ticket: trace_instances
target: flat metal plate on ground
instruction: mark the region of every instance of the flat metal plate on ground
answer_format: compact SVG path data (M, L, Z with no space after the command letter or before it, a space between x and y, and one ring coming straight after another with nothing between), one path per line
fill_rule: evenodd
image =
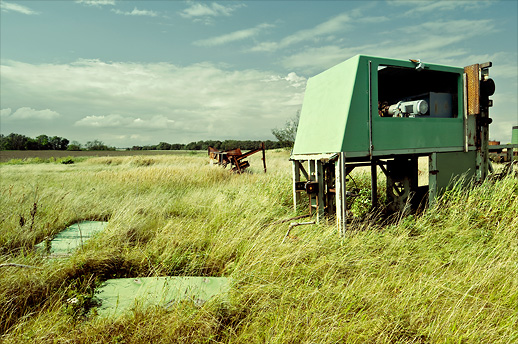
M178 302L184 300L188 300L192 301L197 305L201 305L213 297L227 293L230 288L231 279L224 277L145 277L143 278L125 278L108 280L96 293L96 297L101 300L102 304L97 310L99 316L119 316L130 310L136 306L146 307L151 306L160 306L166 309Z
M98 221L84 221L72 225L66 228L66 229L59 233L49 242L44 241L36 245L36 248L52 256L66 256L72 254L74 250L80 247L95 234L102 231L107 226L108 222Z

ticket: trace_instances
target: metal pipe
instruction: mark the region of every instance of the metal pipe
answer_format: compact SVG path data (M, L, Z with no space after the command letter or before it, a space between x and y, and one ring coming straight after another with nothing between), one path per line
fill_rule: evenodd
M464 153L468 153L468 95L467 82L468 82L466 73L465 72L462 76L463 82L462 90L463 90L464 95L463 99L464 109L463 114L464 112Z
M371 198L372 210L377 206L377 177L376 160L373 156L373 123L372 100L372 61L369 60L368 65L368 76L369 106L369 155L371 162Z
M372 61L369 61L368 64L369 68L368 69L368 81L369 103L369 155L372 161L373 149L373 136L372 119L373 121L372 114Z
M342 237L345 233L346 227L346 218L347 214L346 210L347 208L346 185L346 174L345 161L346 157L345 156L345 152L340 152L340 156L339 160L340 166L340 185L341 207L340 211L341 213L341 217L340 230Z
M377 207L377 165L375 159L373 159L371 165L371 208L373 209Z

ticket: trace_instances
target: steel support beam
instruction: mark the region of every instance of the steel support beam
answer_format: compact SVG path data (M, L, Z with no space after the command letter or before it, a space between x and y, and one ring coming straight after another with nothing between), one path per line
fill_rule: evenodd
M297 207L300 202L300 195L298 191L297 193L296 187L296 183L301 181L300 180L300 161L296 160L292 160L292 185L293 193L294 211L297 211Z

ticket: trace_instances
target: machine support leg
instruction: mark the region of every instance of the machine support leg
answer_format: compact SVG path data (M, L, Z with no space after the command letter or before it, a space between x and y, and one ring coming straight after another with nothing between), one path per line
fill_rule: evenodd
M335 164L335 182L336 212L337 226L341 237L345 234L346 226L346 191L345 154L341 152L338 160Z
M372 189L371 198L371 208L374 209L377 207L377 198L378 200L377 193L377 163L375 159L371 159L371 191Z
M296 191L296 183L301 181L300 180L300 163L298 160L294 160L293 162L292 160L292 175L293 185L292 183L293 193L294 211L297 211L297 205L300 204L300 193Z
M261 144L262 153L262 157L264 170L265 174L267 171L266 162L265 149L265 145L263 141Z
M316 167L316 180L318 183L317 205L317 221L318 223L322 217L323 219L324 213L324 209L325 205L324 196L325 182L324 177L323 164L321 160L317 160L315 161Z
M316 160L308 160L308 181L314 182L316 181L315 177L316 173ZM317 203L317 199L314 196L314 194L308 193L309 201L309 208L310 214L313 214L313 208L316 208Z
M464 120L463 124L464 130L464 153L468 153L468 147L469 143L468 134L469 130L468 125L468 93L465 89L464 95L464 99L462 100L464 104ZM467 86L467 76L465 72L464 71L463 78L463 84Z
M432 153L429 158L429 188L428 201L429 207L432 207L435 203L437 199L438 195L437 180L438 169L437 168L437 153Z
M315 168L316 161L314 160L308 160L308 181L315 181L315 176L316 166Z
M489 167L489 155L488 148L489 134L488 125L484 125L486 126L482 126L480 136L481 134L481 141L480 154L481 158L480 160L481 164L480 173L480 182L486 179L488 175ZM488 118L487 112L483 111L481 115L484 118Z

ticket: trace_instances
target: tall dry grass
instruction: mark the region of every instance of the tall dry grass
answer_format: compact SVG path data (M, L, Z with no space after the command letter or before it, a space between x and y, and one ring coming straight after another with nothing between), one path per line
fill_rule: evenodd
M22 165L1 167L1 261L30 265L36 268L2 267L0 271L0 319L3 342L83 343L104 342L134 343L209 342L330 343L510 343L518 341L518 183L516 179L488 182L470 191L457 187L447 192L437 205L420 215L398 218L390 224L361 223L340 240L332 222L294 228L286 241L282 243L288 224L277 221L294 216L291 200L291 178L287 151L269 152L267 158L269 171L264 175L258 157L252 157L252 174L236 175L208 165L205 157L136 157L94 158L72 165ZM233 282L230 294L199 307L186 301L167 311L159 308L137 309L120 318L100 318L95 316L95 287L108 278L165 275L228 276ZM67 260L47 261L31 251L35 243L80 219L110 219L107 229ZM66 301L74 297L81 302L73 304ZM358 174L358 184L365 183Z

